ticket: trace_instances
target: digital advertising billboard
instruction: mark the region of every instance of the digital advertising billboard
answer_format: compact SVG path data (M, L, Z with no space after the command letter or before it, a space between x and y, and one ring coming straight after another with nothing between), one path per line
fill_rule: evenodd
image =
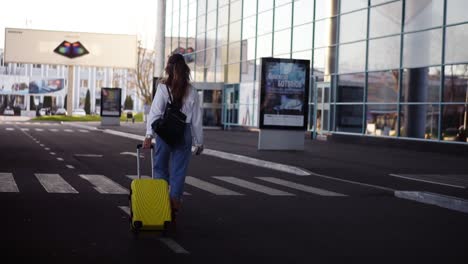
M310 60L281 59L274 58L262 58L260 106L260 120L259 127L262 129L280 129L303 130L307 130L308 103L310 63Z
M106 117L120 117L121 115L121 89L119 88L101 88L101 116Z

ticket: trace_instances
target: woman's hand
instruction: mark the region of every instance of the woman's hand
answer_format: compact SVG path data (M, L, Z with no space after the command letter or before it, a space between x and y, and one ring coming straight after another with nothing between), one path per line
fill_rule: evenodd
M152 143L152 138L148 137L146 137L143 142L143 148L150 148Z
M203 152L204 148L204 146L202 145L196 145L194 153L195 155L199 155Z

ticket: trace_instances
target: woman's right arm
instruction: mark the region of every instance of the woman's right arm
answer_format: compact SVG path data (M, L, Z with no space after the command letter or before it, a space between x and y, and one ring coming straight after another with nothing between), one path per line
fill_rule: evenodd
M148 146L151 142L151 138L154 137L154 133L151 126L154 121L160 118L163 114L165 109L165 105L167 100L167 92L165 92L165 88L163 84L158 84L155 96L154 97L151 106L149 114L146 121L146 137L144 143L145 148L146 147L150 147Z

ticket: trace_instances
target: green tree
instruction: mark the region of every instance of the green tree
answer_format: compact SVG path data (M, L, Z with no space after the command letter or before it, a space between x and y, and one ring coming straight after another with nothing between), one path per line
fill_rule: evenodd
M124 103L124 109L127 110L133 110L133 101L131 97L132 96L127 95Z
M91 111L90 98L90 92L88 88L86 95L84 109L87 115L90 115Z

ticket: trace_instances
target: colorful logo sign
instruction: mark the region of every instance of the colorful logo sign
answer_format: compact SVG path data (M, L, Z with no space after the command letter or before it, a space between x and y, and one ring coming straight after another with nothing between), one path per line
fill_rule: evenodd
M85 55L90 53L88 51L79 41L71 43L67 41L63 41L59 46L55 48L54 52L63 56L67 57L71 59Z

